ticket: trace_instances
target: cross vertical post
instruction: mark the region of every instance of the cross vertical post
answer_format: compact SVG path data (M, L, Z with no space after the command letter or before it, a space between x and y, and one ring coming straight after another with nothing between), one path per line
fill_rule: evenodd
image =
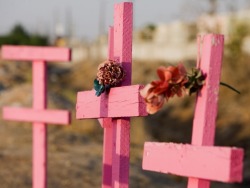
M208 35L202 39L201 36L198 36L198 41L203 41L202 58L197 66L206 74L206 83L201 91L198 92L196 100L195 113L193 122L192 141L192 145L209 146L214 145L214 141L216 126L216 120L218 108L218 100L220 79L221 69L222 66L224 38L222 35ZM188 183L188 188L210 188L210 181L202 179L193 178L189 178Z
M33 166L32 164L33 172L33 179L34 187L46 187L47 183L47 128L45 124L46 123L39 122L34 122L33 125L33 160ZM46 62L44 61L35 61L32 65L33 95L33 108L39 110L43 110L47 108L47 104L46 91L47 87L46 74Z
M32 78L33 82L32 86L33 90L33 109L25 108L3 107L3 119L8 120L31 122L33 123L33 147L32 151L33 155L32 168L33 184L33 188L47 188L47 128L46 123L66 124L66 125L70 123L70 112L63 110L47 110L47 86L46 73L47 65L46 61L69 61L71 58L70 54L70 50L66 48L42 47L18 46L2 46L2 55L3 59L14 60L19 60L32 61Z
M192 144L156 143L152 142L148 142L144 144L143 165L143 169L165 173L169 173L177 175L189 177L187 188L209 188L211 180L230 183L242 181L243 160L244 150L239 148L221 147L214 146L214 139L217 113L218 109L218 100L220 77L223 53L224 39L223 35L210 34L197 39L202 42L202 52L201 61L197 60L197 65L206 77L205 84L202 89L198 92L195 110L195 114L193 123Z
M132 21L133 21L132 3L124 3L122 7L120 4L115 5L114 28L114 58L117 58L122 65L126 73L126 77L122 84L124 86L131 85L132 73L132 31L133 25ZM129 184L129 172L130 150L130 120L129 116L124 118L112 119L113 127L113 144L114 144L112 160L113 160L112 167L112 173L113 181L112 186L115 187L126 188Z
M137 85L131 85L132 51L132 3L127 2L123 3L115 4L114 23L114 27L111 27L109 31L109 43L108 58L122 64L121 65L126 72L125 80L122 82L121 87L117 87L111 88L109 94L103 93L100 97L96 97L94 90L90 91L78 92L77 96L76 113L76 119L97 118L104 118L99 120L104 130L103 159L103 171L102 188L109 188L113 187L126 188L129 186L129 170L130 148L130 117L141 116L145 116L147 115L145 103L139 92L143 86Z
M103 143L103 164L102 162L103 167L102 172L103 172L102 179L102 188L111 188L112 186L112 152L113 146L112 148L113 142L113 133L112 122L112 118L103 118L105 119L100 119L99 121L102 126L104 130ZM114 44L114 28L112 27L109 28L108 43L108 59L113 60L114 58L114 48L113 50Z

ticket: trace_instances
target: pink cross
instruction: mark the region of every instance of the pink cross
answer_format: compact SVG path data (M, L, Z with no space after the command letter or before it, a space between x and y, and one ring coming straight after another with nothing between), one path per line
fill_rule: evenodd
M165 173L169 173L177 175L189 177L188 188L210 188L210 180L226 182L242 182L243 157L244 153L243 149L238 148L220 147L214 146L214 139L216 122L219 87L221 68L224 44L224 39L223 35L210 34L198 39L198 43L202 42L202 54L201 61L198 60L197 67L199 67L206 76L206 82L199 94L198 92L193 125L192 145L188 144L162 143L147 142L144 146L143 163L143 169L148 170Z
M115 5L114 22L114 29L112 26L109 31L109 46L108 55L109 59L119 61L126 72L126 77L122 84L122 87L116 87L111 89L108 95L103 93L100 97L96 97L94 91L77 92L76 117L78 119L93 118L105 118L99 120L104 130L103 157L103 175L102 188L120 187L125 188L129 186L129 169L130 147L130 117L139 116L146 116L147 114L144 102L139 93L142 86L138 85L131 85L132 50L132 3L125 2L127 3L120 3Z
M25 108L3 107L3 119L8 120L31 122L33 123L33 188L47 188L47 130L46 123L61 124L70 124L70 113L65 110L47 110L47 98L46 83L47 85L46 76L46 61L69 61L71 58L71 53L70 49L66 48L44 47L16 46L2 46L2 58L8 60L32 61L33 84L33 108Z

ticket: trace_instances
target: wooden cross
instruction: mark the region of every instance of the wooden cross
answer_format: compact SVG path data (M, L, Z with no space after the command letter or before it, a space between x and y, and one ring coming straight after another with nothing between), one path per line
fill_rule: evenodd
M122 87L111 88L109 94L104 93L99 97L95 97L95 90L80 92L77 93L76 116L77 119L93 118L105 118L100 120L99 119L104 129L103 157L103 171L102 188L120 187L125 188L129 186L129 169L130 147L130 117L139 116L147 116L146 107L143 99L138 92L143 87L139 85L131 85L132 50L132 3L127 2L123 3L115 4L114 21L114 27L111 27L109 31L109 46L108 55L109 59L119 61L126 72L126 77L122 84Z
M47 108L46 67L47 61L55 61L59 62L64 61L69 61L71 58L71 53L70 49L66 48L44 47L16 46L2 46L2 58L8 60L32 61L33 97L33 108L25 108L3 107L3 119L8 120L31 122L33 123L33 188L47 188L47 130L46 123L59 124L70 124L70 113L65 110L49 110L45 108Z
M144 146L143 163L143 169L165 173L169 173L182 176L189 177L188 188L210 188L210 180L226 182L242 182L243 157L244 153L243 149L235 148L213 146L214 144L214 140L218 102L219 85L224 43L224 39L223 35L210 34L198 39L198 43L202 39L202 54L201 61L198 60L197 68L198 66L206 76L206 82L202 89L197 96L193 126L192 145L188 144L162 143L147 142Z

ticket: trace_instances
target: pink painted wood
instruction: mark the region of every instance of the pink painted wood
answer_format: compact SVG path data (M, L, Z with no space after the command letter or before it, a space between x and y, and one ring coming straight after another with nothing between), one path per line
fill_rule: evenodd
M215 35L211 34L203 37L202 40L199 36L198 38L202 43L202 52L201 60L197 66L201 69L206 76L206 83L202 89L197 95L195 111L194 119L193 123L192 140L192 145L205 145L209 146L214 145L214 140L216 125L216 120L218 108L218 99L220 78L222 62L223 57L224 41L224 35ZM199 179L189 178L188 184L188 188L210 188L210 181Z
M108 45L108 57L110 60L114 60L114 27L110 26L109 30Z
M70 61L70 50L65 48L36 47L20 46L2 46L2 58L10 60L29 60L33 61L32 67L33 79L33 109L28 109L24 108L18 109L14 108L4 107L3 115L3 119L19 121L29 121L33 122L33 164L32 168L33 180L33 188L47 188L47 132L46 123L68 124L70 121L69 114L70 113L66 111L46 110L47 106L46 75L46 61ZM53 120L53 118L58 118L57 120Z
M218 100L219 87L222 59L223 53L224 37L221 35L209 34L197 40L202 42L202 55L200 61L200 54L198 53L197 67L199 67L206 76L206 82L201 91L197 95L197 99L193 126L192 145L170 144L145 143L143 159L143 169L175 174L189 177L188 188L209 188L211 180L230 182L240 182L242 179L243 157L244 153L242 149L233 148L217 147L214 146L214 140Z
M20 46L4 45L1 50L2 52L2 58L8 60L28 61L43 60L50 61L54 61L58 62L63 61L69 61L71 58L71 50L68 48L49 47L29 46Z
M111 25L109 28L108 39L108 51L107 55L109 60L114 60L113 54L114 42L114 29ZM102 119L104 118L99 118L98 120L99 122L103 129L104 127L105 129L106 124L108 128L109 126L110 128L110 126L112 123L112 118L108 118ZM105 134L104 132L104 136L105 138Z
M34 122L33 125L33 169L32 173L33 175L33 187L36 188L42 188L47 187L47 128L44 122ZM35 61L32 65L32 71L33 77L32 75L33 85L33 108L36 110L43 110L47 108L47 99L46 92L47 94L46 88L47 90L46 83L47 85L46 76L46 62L44 61Z
M220 78L221 68L223 56L224 38L222 35L214 35L210 34L205 36L202 40L203 41L202 45L202 56L199 69L200 68L206 76L206 82L201 91L198 93L196 103L194 119L193 123L192 144L195 145L214 145L214 139L217 113L218 109L218 98Z
M115 117L122 117L143 116L147 115L145 108L145 104L142 97L140 95L139 90L144 86L136 85L132 86L120 87L111 88L109 94L104 94L100 97L95 97L95 90L80 92L79 91L77 95L76 114L76 119L94 118Z
M243 167L242 163L243 157L243 150L236 148L221 147L207 146L195 146L188 144L161 143L160 143L145 142L144 148L143 169L153 169L158 172L165 173L169 173L182 176L193 177L205 179L210 180L226 182L242 182L242 171Z
M133 3L121 3L121 4L115 4L114 17L114 58L118 59L122 64L126 73L126 77L122 84L124 86L131 85L132 75L132 39L133 17ZM113 138L114 144L112 160L113 160L112 171L113 180L112 181L112 186L118 188L125 188L129 187L129 172L130 150L130 118L123 118L119 119L113 119Z
M104 129L104 143L103 150L104 154L103 159L103 178L102 187L108 188L113 187L123 187L125 188L129 186L129 162L130 154L129 156L130 144L130 117L135 116L147 116L145 103L139 94L141 87L140 85L131 86L132 50L132 3L125 2L127 3L120 3L115 5L114 22L114 28L109 30L109 48L108 55L109 59L115 60L121 63L126 72L126 77L121 86L123 87L112 88L108 94L103 94L99 97L94 96L94 91L80 92L77 97L76 114L77 119L94 118L105 118L99 121L102 125Z
M63 110L46 110L25 108L9 107L4 107L2 113L3 111L3 118L6 120L11 120L29 122L40 122L54 124L62 124L66 125L70 123L70 115L69 111Z
M113 153L112 151L113 149L112 144L113 146L113 141L112 137L113 133L112 123L112 119L108 118L104 118L106 119L103 119L102 125L104 129L103 146L103 160L102 169L103 173L102 178L102 188L111 188L112 186L112 163L113 165L112 157Z
M112 153L113 146L112 148L113 143L112 134L113 136L112 119L113 118L106 118L104 119L99 119L99 121L101 125L104 129L103 138L103 156L102 173L103 171L102 178L102 188L111 188L112 186L112 157L113 151ZM110 60L114 60L113 51L114 53L114 28L110 26L109 30L108 53L108 57Z

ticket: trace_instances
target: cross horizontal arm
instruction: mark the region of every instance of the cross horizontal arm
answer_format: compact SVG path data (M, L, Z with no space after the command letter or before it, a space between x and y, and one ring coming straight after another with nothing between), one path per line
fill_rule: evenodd
M47 61L70 61L71 59L71 50L68 48L48 47L28 46L17 46L6 45L2 46L2 58L8 60L28 61L42 60Z
M143 167L144 170L150 170L164 173L168 173L182 176L199 178L225 182L239 182L242 180L243 158L244 152L242 149L234 148L223 147L207 146L195 146L186 144L162 143L146 142L144 146Z
M70 122L70 112L69 112L65 110L39 110L27 108L6 107L5 107L3 109L3 119L8 120L20 121L29 122L37 122L55 124L64 124L68 125Z
M103 94L99 97L95 96L95 92L94 90L82 92L78 92L77 96L76 113L76 119L95 118L100 118L113 117L111 118L120 117L146 116L147 114L146 109L146 105L143 98L140 96L139 91L144 86L138 85L134 85L132 86L128 86L111 88L109 94Z

